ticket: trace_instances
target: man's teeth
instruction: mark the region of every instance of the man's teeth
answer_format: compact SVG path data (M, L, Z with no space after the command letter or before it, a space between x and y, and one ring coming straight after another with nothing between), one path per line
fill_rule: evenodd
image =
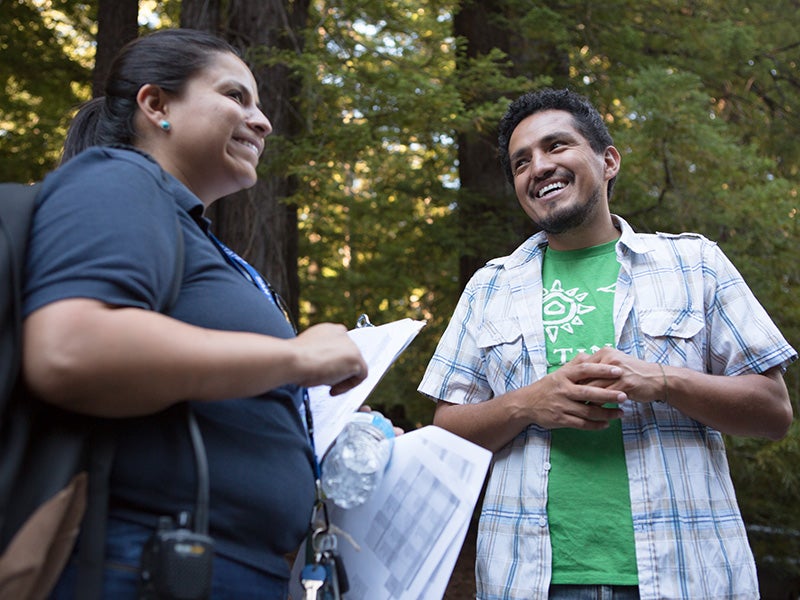
M537 194L537 198L540 198L549 193L556 190L563 189L567 185L561 181L557 183L553 183L543 187Z

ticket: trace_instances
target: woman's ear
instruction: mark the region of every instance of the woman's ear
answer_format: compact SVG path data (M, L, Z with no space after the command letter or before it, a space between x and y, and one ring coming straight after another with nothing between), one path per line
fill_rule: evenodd
M167 122L167 96L163 89L154 84L145 84L138 91L136 98L139 109L147 122L160 129L164 129L163 122Z

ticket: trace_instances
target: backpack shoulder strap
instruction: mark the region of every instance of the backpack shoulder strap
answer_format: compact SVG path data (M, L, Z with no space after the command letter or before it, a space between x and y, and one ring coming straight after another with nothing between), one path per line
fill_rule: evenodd
M27 245L39 184L29 185L18 183L1 183L0 188L0 283L0 287L3 291L0 295L0 424L2 424L4 412L21 367L19 352L21 345L22 307L22 289Z
M21 368L22 310L22 290L27 244L38 187L17 183L1 183L0 188L0 455L3 459L0 463L0 548L4 548L9 538L7 533L8 505L14 493L14 482L20 473L21 463L16 459L26 443L26 431L19 431L19 423L14 414L15 403L12 399Z

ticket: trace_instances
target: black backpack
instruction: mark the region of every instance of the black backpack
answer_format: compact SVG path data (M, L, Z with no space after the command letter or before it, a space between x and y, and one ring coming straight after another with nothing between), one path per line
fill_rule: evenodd
M81 562L91 566L81 566L81 597L99 597L101 588L109 473L113 454L113 441L110 435L100 435L99 420L68 413L40 401L28 392L21 379L22 293L27 245L39 185L0 183L0 279L3 291L0 298L0 600L45 597L57 580L73 549L78 532L82 530Z
M78 564L77 597L87 600L101 597L106 523L108 508L108 483L114 451L113 423L107 420L74 414L43 403L27 390L21 378L22 294L27 246L39 184L1 183L0 188L0 600L20 600L46 597L57 581L72 552L79 532L81 536ZM175 279L172 284L171 303L178 297L184 258L181 227L176 218L179 237Z

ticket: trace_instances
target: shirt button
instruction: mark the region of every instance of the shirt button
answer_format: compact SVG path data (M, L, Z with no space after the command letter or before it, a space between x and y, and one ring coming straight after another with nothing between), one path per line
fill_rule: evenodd
M547 521L546 517L543 516L539 518L539 524L541 527L545 527L547 525Z
M551 469L551 465L549 462L545 462L543 466L544 471L548 471Z

